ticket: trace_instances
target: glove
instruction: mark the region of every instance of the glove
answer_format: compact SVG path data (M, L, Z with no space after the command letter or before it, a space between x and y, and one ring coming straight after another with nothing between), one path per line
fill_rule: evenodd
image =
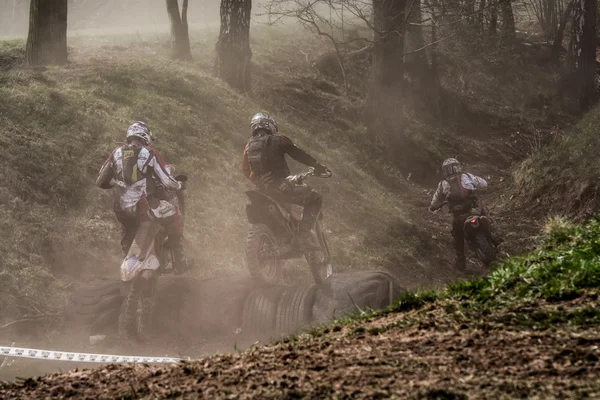
M321 175L327 173L328 170L327 167L319 163L316 163L318 164L314 167L314 171L316 175Z

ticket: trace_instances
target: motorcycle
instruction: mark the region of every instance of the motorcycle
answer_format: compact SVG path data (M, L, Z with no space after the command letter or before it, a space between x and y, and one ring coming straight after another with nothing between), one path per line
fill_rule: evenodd
M176 273L173 267L173 254L164 227L153 218L141 221L133 241L126 256L121 265L120 270L122 286L120 291L124 297L119 317L119 336L134 342L142 342L147 333L148 326L154 307L157 281L160 275ZM184 198L181 191L167 192L169 203L173 205L183 214L184 210ZM163 210L159 209L167 203L163 200L152 212L158 214ZM179 174L175 179L182 182L187 181L187 177Z
M245 250L246 263L253 278L264 283L275 283L280 280L284 261L304 257L309 264L311 273L315 283L320 284L332 274L331 255L324 231L321 226L323 214L319 213L314 227L311 232L314 242L319 244L320 250L305 252L296 248L294 244L299 231L299 224L302 219L304 208L300 205L280 203L273 198L259 191L246 191L250 203L246 207L246 215L251 226L247 234ZM333 174L329 170L322 174L316 175L313 167L299 174L289 176L285 179L289 186L296 189L308 186L305 182L309 177L316 176L323 178L330 178Z
M476 253L483 264L488 267L495 262L497 258L496 249L493 243L491 235L491 220L480 208L474 208L466 219L463 226L464 236L472 251Z
M483 264L487 267L491 266L497 259L497 252L492 240L491 227L491 220L487 214L481 207L473 207L470 211L464 222L463 227L464 237L470 248L476 254ZM435 212L436 212L448 204L445 201Z

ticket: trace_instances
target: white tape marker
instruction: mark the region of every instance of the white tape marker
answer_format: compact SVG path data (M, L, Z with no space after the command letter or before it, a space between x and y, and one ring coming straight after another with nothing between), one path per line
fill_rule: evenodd
M60 351L33 349L14 347L4 347L0 346L0 356L37 359L45 360L64 361L78 362L99 363L176 363L182 360L181 358L159 357L135 356L111 355Z

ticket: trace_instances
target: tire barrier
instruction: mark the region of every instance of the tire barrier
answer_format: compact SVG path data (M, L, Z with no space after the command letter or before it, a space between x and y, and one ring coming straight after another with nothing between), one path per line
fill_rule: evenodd
M249 277L223 277L200 280L187 277L160 277L157 288L157 297L153 329L160 338L178 338L189 348L215 338L226 346L230 344L243 347L258 340L264 343L270 339L279 339L287 335L295 334L311 325L327 323L335 319L366 310L387 307L404 290L393 276L381 270L333 274L322 283L290 286L280 285L264 285ZM65 333L71 338L89 342L90 337L96 335L115 335L121 300L118 281L95 281L77 290L68 298L65 310Z

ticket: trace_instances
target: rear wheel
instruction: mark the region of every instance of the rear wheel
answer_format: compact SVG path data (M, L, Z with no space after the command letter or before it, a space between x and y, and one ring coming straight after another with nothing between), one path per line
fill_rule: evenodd
M246 241L246 262L250 273L253 278L263 283L276 283L281 278L282 270L282 262L277 253L277 241L274 234L268 226L263 224L251 225Z
M488 267L496 261L496 252L491 242L486 235L482 232L478 232L474 239L475 243L476 251L480 259L484 265Z
M327 240L320 226L320 222L316 222L316 232L318 240L322 250L306 253L305 257L310 267L314 282L317 284L323 283L332 273L332 267L330 263L330 253Z

